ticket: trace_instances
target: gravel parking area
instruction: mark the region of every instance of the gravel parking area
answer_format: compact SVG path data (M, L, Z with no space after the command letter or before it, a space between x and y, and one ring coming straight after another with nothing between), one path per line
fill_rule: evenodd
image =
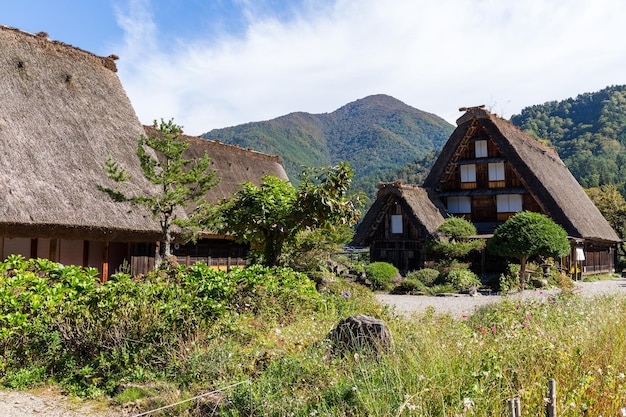
M380 294L375 295L382 304L389 306L397 312L409 314L422 312L431 307L437 312L450 314L454 317L460 317L470 315L478 308L485 305L499 302L505 299L512 300L534 299L544 301L550 297L560 294L560 289L533 289L504 296L496 295L479 295L475 296L465 295L443 296L423 296ZM604 294L626 293L626 278L618 278L593 282L577 282L575 291L583 297L592 297Z

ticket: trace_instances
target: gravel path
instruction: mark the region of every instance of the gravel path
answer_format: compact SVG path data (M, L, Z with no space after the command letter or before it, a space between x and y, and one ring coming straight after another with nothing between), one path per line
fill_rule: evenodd
M560 294L560 290L556 289L541 290L535 289L511 294L507 296L493 295L485 295L471 296L467 295L445 296L423 296L380 294L375 295L381 303L389 306L397 312L409 314L422 312L431 306L436 312L449 313L454 317L461 317L465 315L470 315L478 308L485 305L499 302L505 299L513 300L518 299L533 299L546 301L551 296ZM585 297L591 297L604 294L626 293L626 278L616 278L616 279L591 282L576 282L576 292Z

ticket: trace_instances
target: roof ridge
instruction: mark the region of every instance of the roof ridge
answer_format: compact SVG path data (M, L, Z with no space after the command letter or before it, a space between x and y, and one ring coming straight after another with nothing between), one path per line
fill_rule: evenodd
M1 24L0 25L0 30L5 30L19 33L19 34L31 37L34 39L44 40L60 47L67 48L77 51L101 61L103 66L114 72L117 72L117 67L114 61L120 58L116 55L112 54L106 57L98 55L67 43L61 41L50 39L47 32L42 31L35 34L13 27Z

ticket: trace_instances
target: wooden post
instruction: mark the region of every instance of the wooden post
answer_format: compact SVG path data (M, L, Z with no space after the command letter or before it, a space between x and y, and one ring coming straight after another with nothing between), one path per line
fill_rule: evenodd
M507 400L508 404L509 413L509 417L521 417L521 405L519 397L514 397L516 398L511 398Z
M109 241L105 241L103 248L102 259L102 271L101 282L105 283L108 279L109 275Z
M556 417L556 381L553 379L548 379L548 400L546 406L546 413L547 417Z

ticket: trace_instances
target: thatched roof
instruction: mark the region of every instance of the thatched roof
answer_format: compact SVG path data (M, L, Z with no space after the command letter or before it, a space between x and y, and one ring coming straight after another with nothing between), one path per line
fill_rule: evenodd
M160 238L160 227L143 209L115 202L98 189L98 185L111 186L103 168L109 154L132 175L129 183L123 185L125 193L137 193L154 187L143 176L136 153L137 139L147 132L139 120L116 74L115 57L103 58L63 43L49 40L45 34L35 35L0 25L0 185L0 237L30 237L122 241L154 241ZM192 144L189 153L200 156L207 149L222 182L207 195L211 199L219 199L232 193L242 181L258 181L261 175L267 173L287 178L278 158L197 138L186 137Z
M230 196L240 189L240 185L245 182L251 182L258 185L264 175L273 175L282 179L289 179L280 161L280 157L269 155L234 145L225 144L219 141L209 140L198 137L187 136L183 134L180 138L188 142L190 146L184 155L185 158L201 158L207 152L211 161L211 169L216 171L220 181L218 185L210 189L207 195L207 200L215 202ZM159 134L152 126L145 126L146 135L151 137Z
M112 201L96 187L107 182L103 168L108 152L127 167L135 180L131 185L138 189L149 187L144 181L138 166L130 160L136 157L136 141L144 131L115 72L114 57L103 58L60 42L51 41L44 35L34 35L0 25L0 195L0 235L12 237L55 237L112 240L144 240L158 236L160 230L153 220L122 204Z
M415 185L402 184L401 180L391 183L380 183L376 199L359 225L354 238L352 244L358 246L369 245L371 237L375 232L381 219L385 214L388 207L395 202L401 204L403 209L408 215L415 228L424 230L426 235L434 235L437 229L444 221L443 213L445 212L445 207L433 203L439 201L436 197L430 196L428 192L424 189Z
M534 139L509 122L496 116L481 108L470 108L457 122L458 126L449 139L426 179L424 183L425 188L437 190L444 173L462 139L478 126L483 128L518 174L526 188L534 197L548 216L563 227L570 236L574 237L612 242L620 241L618 236L587 195L554 150Z

